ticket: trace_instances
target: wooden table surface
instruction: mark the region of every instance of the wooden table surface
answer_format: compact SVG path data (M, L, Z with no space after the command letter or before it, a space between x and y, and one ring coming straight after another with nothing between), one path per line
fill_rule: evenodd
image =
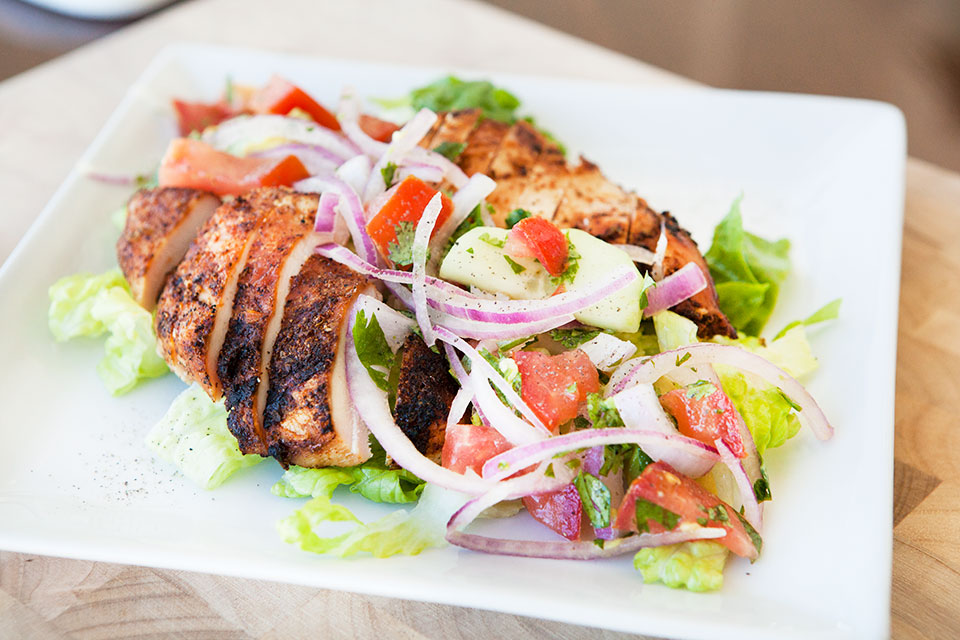
M416 64L539 73L650 84L680 83L678 77L485 5L445 0L406 3L400 13L386 0L368 0L340 3L299 0L265 3L254 0L199 0L181 5L0 85L0 193L5 194L0 216L0 260L4 260L145 65L168 42L183 40L246 45L290 52ZM496 613L207 575L0 552L0 638L239 637L272 638L369 636L422 638L555 637L613 638L622 634ZM960 349L960 176L912 159L908 161L896 397L894 540L891 631L898 638L944 638L960 636Z

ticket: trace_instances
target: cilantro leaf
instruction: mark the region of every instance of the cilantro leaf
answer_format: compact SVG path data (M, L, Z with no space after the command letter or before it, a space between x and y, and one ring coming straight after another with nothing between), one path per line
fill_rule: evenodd
M505 245L505 240L497 238L492 236L488 233L484 233L479 236L479 239L488 244L494 247L499 248L503 248Z
M598 393L591 393L587 394L588 414L590 420L594 428L623 427L624 424L615 406L612 398L604 398Z
M568 349L574 349L591 340L602 332L598 329L556 329L550 331L550 337Z
M367 370L371 378L381 390L389 391L388 377L390 370L394 367L397 357L390 348L376 315L372 313L368 320L364 310L359 310L353 330L353 340L359 359Z
M508 256L504 254L504 260L508 263L515 274L523 273L527 268L515 261Z
M421 88L415 89L410 93L411 105L414 109L428 108L436 112L475 108L481 108L484 117L511 124L517 119L514 114L520 103L519 99L508 91L496 87L488 81L466 81L450 75Z
M466 143L458 143L449 141L445 141L433 148L433 151L442 155L452 162L455 162L463 152L466 147Z
M568 252L567 262L564 271L558 276L551 277L550 281L553 286L559 286L562 284L568 284L573 282L579 269L579 263L580 255L566 233Z
M587 514L592 525L596 528L610 527L610 517L611 495L609 490L599 478L581 471L574 480L574 484L579 494L584 510Z
M459 225L446 243L443 252L444 258L455 242L462 236L470 230L477 227L484 226L481 214L480 204L478 204Z
M531 213L521 208L516 208L507 215L505 222L506 228L510 229L522 220L531 217Z
M392 162L388 162L385 166L380 169L381 175L384 181L386 188L390 188L393 182L397 169L397 165Z
M668 530L674 529L677 525L680 519L679 515L660 506L641 498L637 498L635 506L637 526L640 533L649 532L650 530L648 521L652 520L661 524Z
M415 236L415 227L412 222L406 221L401 221L394 226L397 241L388 243L388 257L396 266L407 266L412 265L413 260L412 253L412 248Z

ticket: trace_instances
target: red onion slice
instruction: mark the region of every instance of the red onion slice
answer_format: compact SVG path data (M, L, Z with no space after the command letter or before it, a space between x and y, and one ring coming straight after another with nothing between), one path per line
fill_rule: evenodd
M430 165L415 163L407 163L398 169L396 176L397 182L400 182L409 176L414 176L423 181L429 183L438 183L442 181L444 177L443 171L438 167Z
M293 185L295 189L302 192L318 192L333 191L340 196L340 205L348 210L343 215L356 249L360 255L354 254L344 247L338 247L358 259L369 264L376 264L378 259L376 250L372 240L366 231L365 210L356 192L346 181L334 176L315 176L298 182Z
M434 324L445 327L463 338L481 340L511 340L541 334L563 326L573 321L575 316L566 315L528 323L500 324L465 320L431 309L430 318Z
M421 331L424 342L428 347L434 345L436 341L430 320L427 302L426 281L426 265L429 241L442 208L442 196L438 191L425 207L416 226L412 248L412 270L413 278L412 293L416 318Z
M490 380L479 367L474 367L469 375L469 383L474 395L474 403L483 413L492 428L499 432L508 442L518 445L539 442L549 437L549 432L534 427L517 416L512 409L504 405L490 386Z
M208 127L201 136L202 140L219 150L226 151L240 147L247 147L266 140L278 139L323 148L342 162L356 155L360 151L354 144L339 134L312 121L278 115L242 115L222 122L214 127Z
M342 91L337 117L343 132L347 137L357 148L358 152L373 158L379 158L387 148L387 144L373 139L365 133L359 125L360 103L352 87L347 86ZM356 187L357 192L360 193L363 185Z
M731 472L736 482L744 508L743 516L759 533L762 529L762 508L756 498L752 484L739 458L735 456L721 439L716 439L715 445L720 456L721 461Z
M646 290L647 298L647 305L644 311L644 316L649 317L658 312L671 308L705 289L708 283L701 269L696 263L691 262Z
M549 430L524 401L520 397L509 383L472 347L462 339L443 327L436 327L435 331L438 338L466 355L470 360L473 371L480 369L489 379L504 395L510 404L531 424L549 434Z
M415 116L400 129L395 132L390 143L374 165L372 172L363 192L363 201L368 203L387 188L384 182L381 172L389 163L399 164L411 150L417 146L422 139L431 129L437 118L436 114L428 109L421 109Z
M266 158L284 158L292 154L299 159L310 175L327 174L332 173L341 164L342 160L339 156L318 145L310 145L302 143L289 143L248 154L253 157Z
M634 262L646 265L652 265L656 260L656 253L640 246L628 244L614 244L615 247L625 252Z
M637 444L653 457L650 451L658 448L667 455L659 457L681 471L675 462L686 467L701 465L708 460L711 466L719 460L716 450L701 442L677 433L668 434L650 430L623 428L608 428L604 429L586 429L554 437L538 442L515 447L492 458L484 464L481 475L484 479L499 480L540 461L548 459L558 454L578 449L615 444Z
M410 150L408 157L410 161L434 166L441 170L444 178L457 190L461 189L468 181L468 177L459 166L444 156L434 151L425 149L419 146Z
M496 187L496 183L486 175L477 173L473 175L470 179L457 190L452 199L453 211L450 216L435 234L433 242L436 247L443 247L459 226L469 215L473 209L483 201ZM438 250L437 254L438 260L440 254Z
M817 438L825 440L833 436L833 429L817 402L799 382L783 370L760 356L733 345L700 343L665 352L652 356L636 359L636 364L624 363L625 374L617 377L616 382L611 378L615 394L636 383L650 383L682 367L693 368L721 364L754 374L773 386L778 388L801 409L796 413L800 421L812 429Z
M343 163L335 172L336 176L352 187L358 194L367 182L372 167L372 163L368 157L364 155L357 155Z

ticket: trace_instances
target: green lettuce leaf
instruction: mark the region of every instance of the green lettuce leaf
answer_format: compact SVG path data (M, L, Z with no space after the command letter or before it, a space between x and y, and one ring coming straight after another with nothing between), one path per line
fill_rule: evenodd
M345 468L333 467L318 469L310 469L294 466L290 468L272 488L273 494L283 497L315 497L325 496L329 499L337 487L343 485L349 486L350 490L372 501L380 503L407 503L416 502L424 490L425 483L406 469L391 469L386 466L384 456L375 454L371 459L360 465Z
M428 548L445 546L446 525L449 519L466 501L466 496L429 484L424 490L418 504L412 510L400 509L370 523L363 523L346 507L333 503L327 495L318 495L292 514L278 523L278 531L285 542L296 544L305 551L342 557L364 552L381 558L399 554L416 555ZM323 531L329 523L355 523L355 527L340 535L324 536Z
M667 351L698 343L697 334L698 327L694 322L669 310L665 310L653 315L653 320L658 344L661 351Z
M809 326L838 318L842 299L838 298L828 303L809 316L805 319L792 322L785 326L774 338L777 339L781 338L791 329L797 326Z
M105 346L105 357L98 363L97 371L108 390L116 396L131 390L140 380L164 375L169 370L162 358L157 354L156 341L151 314L138 305L131 296L125 281L118 268L99 275L82 273L60 279L48 289L51 302L48 312L48 325L55 338L60 341L82 336L93 337L109 333Z
M716 286L720 307L738 330L749 335L759 336L771 314L777 299L780 286L790 270L789 250L791 245L787 239L769 241L743 230L739 197L733 204L728 214L715 229L712 244L705 257Z
M694 541L671 545L642 549L634 556L634 566L641 574L645 583L660 582L672 588L684 588L695 592L712 591L721 588L723 583L723 569L729 553L725 547L713 541Z
M790 329L782 336L769 342L753 337L743 337L735 340L720 336L716 336L713 341L722 344L731 344L739 346L766 359L784 370L794 378L803 378L817 369L819 363L813 355L803 326L799 325Z
M744 375L736 373L730 374L725 373L720 375L721 382L725 391L743 418L753 437L758 453L762 456L767 449L780 446L799 432L800 428L799 420L792 410L792 405L776 388L756 386L747 381Z
M146 444L158 457L173 464L189 479L206 489L216 488L237 470L257 464L264 459L259 456L242 454L234 437L227 428L227 413L223 401L213 402L199 385L194 384L180 394L173 402L165 415L153 428L147 436Z

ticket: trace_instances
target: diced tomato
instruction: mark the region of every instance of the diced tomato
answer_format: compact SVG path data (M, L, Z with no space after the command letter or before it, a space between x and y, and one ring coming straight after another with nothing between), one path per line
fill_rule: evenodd
M464 473L467 469L471 469L479 475L483 465L488 459L512 447L501 434L494 429L485 425L463 424L455 424L447 427L441 455L441 462L443 467L459 473Z
M438 191L434 189L415 176L410 175L397 185L392 195L378 212L367 224L367 232L385 258L390 258L390 245L397 242L397 226L403 222L408 222L415 228L426 206ZM442 208L434 231L438 230L449 217L453 210L453 203L443 194L442 199Z
M549 429L554 430L562 424L576 417L580 406L586 399L587 394L599 392L599 378L597 370L585 352L578 349L555 355L550 355L533 351L518 351L511 356L516 362L521 375L521 396Z
M387 121L365 114L360 114L358 122L360 128L370 137L381 142L390 142L392 136L395 131L399 130L399 126L391 122Z
M282 77L274 75L266 86L255 93L249 100L249 107L254 113L263 114L274 114L285 115L296 108L306 112L316 122L322 126L336 131L340 131L340 125L335 116L301 89Z
M510 230L505 248L506 253L514 258L532 257L537 259L550 275L557 276L561 274L566 267L568 255L568 247L566 239L558 227L546 219L538 217L529 217L520 221Z
M732 507L704 489L693 480L677 472L667 463L659 461L647 466L631 484L620 505L614 525L617 529L637 531L636 512L636 501L641 499L663 508L679 517L673 528L683 524L722 528L728 532L725 536L716 540L738 555L752 559L758 558L762 542L758 534ZM669 529L660 522L649 518L646 523L652 533L662 532Z
M561 490L536 496L527 496L522 498L522 502L531 516L568 540L575 541L580 539L582 518L582 503L576 487L571 483Z
M670 391L660 397L660 404L676 419L680 433L712 446L718 438L727 445L735 456L742 458L747 456L739 428L739 419L735 408L725 392L710 383L699 382L683 388Z
M189 102L173 99L173 106L177 114L179 132L183 137L194 131L203 131L206 127L218 124L223 121L235 116L237 112L226 102L207 103Z
M200 141L186 138L179 138L171 142L163 158L158 174L158 181L161 186L187 187L210 191L219 195L239 195L255 188L265 186L288 186L309 176L308 172L298 158L291 156L279 159L240 157L221 152Z

